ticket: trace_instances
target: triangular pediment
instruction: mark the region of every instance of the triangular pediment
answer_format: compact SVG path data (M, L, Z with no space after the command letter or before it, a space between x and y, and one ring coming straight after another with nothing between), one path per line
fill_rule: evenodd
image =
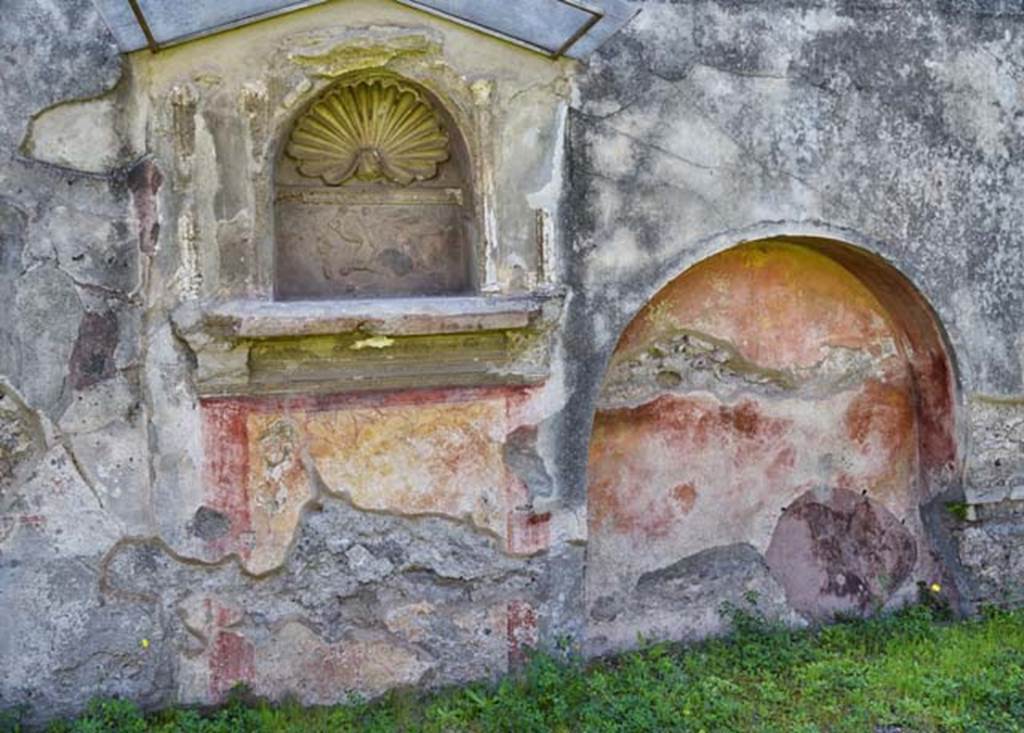
M553 57L568 56L582 59L618 31L636 12L623 0L425 0L391 0ZM178 0L94 0L114 36L121 51L128 52L148 48L155 50L313 6L324 4L332 0L198 0L184 4Z

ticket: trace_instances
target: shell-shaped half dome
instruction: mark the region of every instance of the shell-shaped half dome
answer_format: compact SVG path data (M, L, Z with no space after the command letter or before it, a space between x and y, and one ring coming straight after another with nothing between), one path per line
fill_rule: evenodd
M287 154L296 160L301 175L320 178L329 185L339 185L353 178L363 181L389 180L402 184L429 179L437 175L437 165L449 158L448 137L436 112L417 90L394 79L372 79L332 88L317 100L295 125L287 149Z

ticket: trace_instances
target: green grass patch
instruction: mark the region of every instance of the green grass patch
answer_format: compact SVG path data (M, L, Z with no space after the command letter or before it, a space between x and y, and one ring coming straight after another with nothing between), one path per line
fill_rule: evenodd
M523 671L493 684L480 683L429 694L395 692L379 700L326 708L306 708L290 703L278 705L237 699L214 711L175 709L144 716L130 701L96 700L82 718L52 725L53 733L161 732L232 733L239 731L263 732L505 731L519 733L559 731L784 731L788 733L902 731L1024 732L1024 611L992 611L976 619L949 623L941 610L918 605L883 619L843 622L811 631L794 631L767 624L755 616L737 612L732 635L693 646L654 644L635 652L589 664L537 654Z

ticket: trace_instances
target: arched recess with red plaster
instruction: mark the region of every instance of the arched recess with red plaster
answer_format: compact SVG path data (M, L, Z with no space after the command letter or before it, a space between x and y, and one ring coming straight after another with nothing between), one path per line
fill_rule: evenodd
M931 308L906 277L876 255L844 243L814 238L787 237L744 243L703 260L666 285L626 327L612 357L600 393L589 453L587 599L589 645L595 653L633 644L639 632L649 638L684 638L714 632L721 626L720 604L756 598L766 612L794 621L869 613L913 596L918 581L936 579L942 573L919 511L954 476L958 461L955 432L956 375L945 337Z

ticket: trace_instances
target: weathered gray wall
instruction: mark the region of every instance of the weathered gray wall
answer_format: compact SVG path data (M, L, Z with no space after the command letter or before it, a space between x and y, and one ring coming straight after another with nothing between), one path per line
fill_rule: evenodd
M110 173L91 174L38 162L23 154L22 145L33 116L59 101L100 96L121 81L123 63L103 23L89 0L4 2L0 42L0 276L0 538L0 606L3 618L0 636L0 707L31 703L47 715L68 713L94 693L131 695L151 704L165 700L170 678L166 660L147 655L138 638L161 637L159 612L144 603L104 603L100 582L100 560L109 544L144 525L149 469L141 410L140 365L139 246L129 212L129 154L112 164Z
M1024 276L1022 131L1024 12L1005 3L722 2L642 2L643 12L593 60L580 79L580 101L571 118L571 191L567 211L570 241L565 276L577 297L571 300L567 362L574 393L565 411L561 470L566 484L582 494L593 400L603 377L605 361L622 328L666 282L700 260L742 241L785 235L814 235L845 242L877 253L902 272L934 308L960 374L956 409L960 471L950 485L950 501L963 489L967 502L1021 499L1024 338L1020 282ZM972 544L964 563L976 569L982 556L998 557L1006 568L998 591L991 581L963 591L990 600L1021 590L1019 550L1007 525L963 529Z
M965 395L1014 395L1024 390L1021 279L1024 268L1019 234L1024 211L1016 203L1024 184L1020 154L1024 141L1020 128L1022 11L997 12L997 3L977 3L978 13L945 4L648 2L642 14L594 60L580 82L582 100L573 117L573 254L567 274L603 317L589 320L598 351L665 281L708 254L743 240L780 234L824 234L876 251L900 269L929 299L952 342Z
M553 336L551 378L540 417L504 442L506 459L558 525L546 551L515 558L471 522L365 512L329 490L304 507L277 574L256 579L230 558L206 558L186 547L186 513L175 515L167 476L190 476L185 455L197 421L179 427L169 416L195 413L191 351L169 328L172 301L149 299L148 262L173 291L178 262L178 199L161 184L175 163L170 154L142 164L169 139L129 114L144 97L88 0L5 0L0 34L0 605L0 709L31 704L40 716L67 715L95 695L126 695L150 705L214 697L240 670L216 668L220 659L269 671L252 681L269 689L294 682L310 701L326 702L332 692L315 687L323 672L294 665L322 655L353 668L369 657L387 662L342 683L368 691L408 681L427 684L500 672L517 643L584 635L585 527L587 455L597 393L620 331L665 283L705 258L747 239L811 234L875 251L911 280L934 308L959 371L957 398L958 468L942 490L968 503L965 522L950 515L930 520L966 601L1005 599L1024 585L1020 503L1024 496L1024 119L1024 12L994 0L877 3L801 0L636 3L643 12L578 73L566 159L550 154L555 176L529 179L552 211L552 192L565 173L556 278L566 289L566 316ZM727 550L698 559L694 577L747 560ZM32 119L55 104L83 100L61 108L30 136ZM712 609L730 593L711 584L701 603ZM509 150L506 184L516 182L514 150ZM542 107L550 90L524 91ZM179 488L192 499L203 492L186 481ZM494 641L492 630L506 625L511 638Z

